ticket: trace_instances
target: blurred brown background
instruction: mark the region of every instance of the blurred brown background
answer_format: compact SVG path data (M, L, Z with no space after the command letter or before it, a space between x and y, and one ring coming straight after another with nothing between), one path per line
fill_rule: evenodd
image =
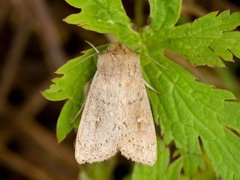
M110 37L84 30L80 27L67 24L62 21L66 16L79 10L72 7L62 0L0 0L0 108L0 180L42 179L40 180L57 179L61 180L70 179L77 179L79 170L85 170L84 166L79 168L74 159L74 151L73 147L75 134L71 133L69 137L62 143L58 145L55 135L55 128L58 115L64 102L49 102L43 98L40 92L48 86L55 70L69 59L80 55L81 51L90 47L84 41L89 40L93 45L97 46L108 42ZM231 89L239 98L239 60L235 63L228 63L232 73L229 78L224 71L218 70L216 71L209 68L195 68L191 66L183 59L173 54L169 53L175 60L197 76L199 80L212 83L219 87ZM222 10L229 9L232 11L240 11L240 0L184 0L182 14L181 23L187 22L214 10ZM146 24L149 11L147 1L141 0L123 0L124 6L132 20L139 26ZM117 163L113 171L112 179L121 179L132 170L125 167L132 167L128 164L122 163ZM137 8L142 8L146 15L140 18L134 16Z

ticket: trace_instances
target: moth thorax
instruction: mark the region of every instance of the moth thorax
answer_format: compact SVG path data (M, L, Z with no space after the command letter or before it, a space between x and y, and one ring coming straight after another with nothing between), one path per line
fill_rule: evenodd
M116 75L121 74L124 70L125 69L124 66L124 61L123 63L122 58L117 58L117 57L105 54L103 54L103 55L99 57L98 63L97 67L98 71L104 73L106 75Z

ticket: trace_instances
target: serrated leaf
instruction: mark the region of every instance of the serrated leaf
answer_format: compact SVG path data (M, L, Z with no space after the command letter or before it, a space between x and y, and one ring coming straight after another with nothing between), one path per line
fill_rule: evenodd
M180 176L180 172L182 167L182 163L181 159L178 159L173 162L174 163L169 164L170 158L170 149L164 145L163 141L158 138L158 156L156 163L155 162L154 166L148 166L139 164L135 164L134 170L132 176L132 180L147 180L152 179L150 180L156 179L167 180L174 179L178 179Z
M53 79L54 83L49 88L42 93L44 97L52 101L67 100L59 116L57 124L57 138L60 143L74 127L78 125L79 119L73 123L71 122L74 118L82 105L84 98L84 85L92 78L96 68L95 62L96 58L96 52L93 50L88 50L81 56L69 61L64 65L58 69L56 73L64 76L57 78Z
M84 0L66 0L70 4L76 7L81 9L80 13L70 15L64 20L71 24L75 24L80 25L84 28L89 30L93 30L100 33L110 33L114 35L124 43L129 44L133 44L134 41L139 46L140 43L139 34L131 28L131 22L126 14L122 4L121 0L96 0L92 1Z
M170 0L172 1L166 0L149 0L150 8L150 25L151 29L155 31L160 30L160 28L169 28L174 26L178 20L180 15L181 10L182 0Z
M224 66L222 60L229 61L233 61L232 54L240 58L240 53L238 49L240 45L240 32L236 31L230 31L237 28L240 24L240 13L238 12L230 14L230 11L225 11L219 14L216 12L211 13L196 20L192 23L181 25L171 29L163 29L156 33L151 35L151 40L148 41L150 45L157 46L159 50L170 50L184 56L188 58L190 62L194 65L201 65L220 66L218 67Z
M72 121L75 116L79 110L81 106L81 101L78 103L74 103L70 98L64 105L58 118L56 130L56 134L58 142L60 142L65 139L69 132L76 126L77 126L77 121L76 121L73 123Z
M188 153L192 159L194 154L194 159L185 160L184 166L186 174L190 175L196 172L197 168L202 166L201 155L201 151L198 138L200 138L204 146L203 146L212 162L215 171L220 175L226 179L232 179L234 175L239 175L239 171L238 171L240 159L240 141L239 137L226 128L226 126L239 130L240 108L240 104L233 101L225 101L228 100L233 100L236 98L229 91L217 89L202 83L196 82L193 77L182 68L167 59L160 53L153 49L148 49L148 53L162 64L165 68L157 66L148 60L143 58L144 66L144 73L155 87L157 89L162 93L159 94L149 91L150 99L152 105L156 106L153 110L155 116L161 125L164 136L169 137L168 141L174 140L184 159ZM231 113L235 112L235 115L231 114L228 114L231 106ZM190 165L195 165L194 169L189 169Z
M77 0L65 0L66 2L72 6L77 8L81 8L81 3L82 5L81 1Z

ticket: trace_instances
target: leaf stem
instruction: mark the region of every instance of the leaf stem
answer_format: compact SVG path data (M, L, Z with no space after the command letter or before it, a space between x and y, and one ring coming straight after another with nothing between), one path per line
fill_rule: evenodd
M144 24L144 8L145 0L137 0L135 1L134 12L134 22L137 30L139 30Z

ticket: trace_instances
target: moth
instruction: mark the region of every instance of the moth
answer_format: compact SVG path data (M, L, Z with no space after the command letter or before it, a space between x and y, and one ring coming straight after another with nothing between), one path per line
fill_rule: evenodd
M92 81L87 97L77 134L75 148L75 158L79 164L98 162L108 159L115 155L118 151L128 159L143 164L152 165L155 163L157 156L157 148L156 135L153 118L141 70L139 57L126 46L120 43L110 44L107 50L99 55L97 65L97 70Z

